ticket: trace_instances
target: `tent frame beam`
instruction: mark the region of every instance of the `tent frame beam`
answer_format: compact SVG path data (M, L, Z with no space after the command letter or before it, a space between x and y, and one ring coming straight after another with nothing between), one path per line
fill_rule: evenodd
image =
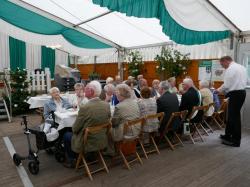
M104 16L109 14L113 12L114 11L108 11L106 12L101 14L88 19L84 21L80 22L79 23L74 25L73 27L76 27L89 22Z

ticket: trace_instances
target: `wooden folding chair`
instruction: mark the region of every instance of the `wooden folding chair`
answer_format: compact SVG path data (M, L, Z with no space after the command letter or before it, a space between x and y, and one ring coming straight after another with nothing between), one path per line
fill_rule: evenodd
M78 157L76 165L76 169L78 169L84 166L87 174L90 180L92 181L93 179L92 174L96 173L100 171L105 170L108 174L109 172L109 171L106 164L101 152L103 150L97 150L98 156L99 157L98 160L91 162L87 163L87 162L84 156L84 152L81 152ZM106 130L107 135L109 138L110 134L111 122L87 128L86 128L83 133L84 133L83 138L84 136L83 143L85 146L88 140L88 137L91 133L91 135L100 133L101 131ZM89 166L94 164L98 162L103 166L91 172ZM82 163L84 164L80 165L82 161Z
M212 115L212 118L215 123L219 128L219 129L223 129L221 128L225 127L225 117L227 109L228 101L228 99L224 99L219 110Z
M191 126L192 128L193 126L192 139L192 140L194 144L194 139L193 139L195 132L197 132L199 137L200 137L201 141L204 142L204 140L198 127L202 127L200 128L206 133L204 134L209 135L208 132L202 124L204 119L204 112L206 112L208 107L209 106L194 106L191 113L188 117L187 119ZM200 112L202 112L202 116L198 116L200 118L197 118L197 116L199 113Z
M143 150L145 157L145 150L140 140L141 134L143 127L144 118L140 118L140 119L131 120L124 124L124 129L123 134L124 132L123 138L121 141L117 142L115 142L115 146L116 150L118 153L122 158L126 167L130 170L131 169L130 164L136 161L139 161L142 166L143 163L137 151L136 150L136 144L139 142ZM133 136L129 137L125 135L128 131L132 131L133 126L138 126L136 125L140 126L140 134L138 135ZM126 158L126 156L131 156L129 155L133 155L137 156L133 159L129 161ZM127 146L130 145L130 147ZM130 150L125 150L128 149Z
M156 132L145 132L144 129L142 135L143 133L142 139L144 138L144 134L149 134L149 138L150 140L148 144L151 145L152 142L154 148L152 149L146 150L145 148L145 151L146 155L156 152L159 154L160 154L160 152L158 148L157 144L156 144L154 139L156 135ZM160 112L162 113L158 113L145 116L145 120L144 122L146 122L150 123L149 121L153 119L155 119L159 120L159 124L161 124L164 114L164 112ZM145 128L145 125L144 126Z
M175 130L173 128L173 123L175 119L179 119L181 123L183 122L186 117L186 116L188 112L187 110L183 110L185 111L177 112L173 112L170 117L168 121L164 130L163 135L164 139L165 139L172 150L174 150L174 147L178 145L180 145L184 146L184 145L180 138L177 134ZM173 138L176 138L177 142L173 142L173 140L171 141L167 135L167 133L170 133L168 132L173 132Z
M212 117L213 115L213 114L209 116L205 115L204 116L203 122L209 129L213 134L213 130L208 121L210 119L214 120L213 119ZM208 110L213 107L213 109L215 104L213 103L209 103L211 104L207 105L207 110ZM206 111L205 112L206 114Z

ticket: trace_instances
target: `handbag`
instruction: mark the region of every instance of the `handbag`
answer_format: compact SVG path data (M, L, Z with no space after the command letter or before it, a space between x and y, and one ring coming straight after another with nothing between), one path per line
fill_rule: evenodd
M189 122L184 122L183 128L184 126L183 130L183 134L186 135L190 135L190 127Z

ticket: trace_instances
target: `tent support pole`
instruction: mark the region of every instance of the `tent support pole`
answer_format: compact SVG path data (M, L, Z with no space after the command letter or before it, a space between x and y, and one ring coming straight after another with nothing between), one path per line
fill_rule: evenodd
M119 74L122 80L124 79L123 75L124 77L123 72L123 64L122 63L124 58L124 54L123 51L122 51L118 49L118 76Z

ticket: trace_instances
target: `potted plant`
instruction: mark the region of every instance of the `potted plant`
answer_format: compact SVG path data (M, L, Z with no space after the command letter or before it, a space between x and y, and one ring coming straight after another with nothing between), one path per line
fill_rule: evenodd
M128 54L128 60L127 58L128 63L128 67L129 75L134 76L132 77L137 77L137 75L142 74L143 70L144 61L143 63L142 58L142 57L140 53L138 52L140 51L135 51L134 53L133 51Z
M93 71L94 72L89 73L88 77L90 81L91 80L99 80L101 76L102 75L98 73Z
M157 63L156 67L156 71L160 76L161 80L164 80L170 77L176 77L178 76L187 74L187 69L191 62L189 58L189 54L185 54L185 55L180 52L179 51L169 47L165 48L164 46L161 51L161 54L156 56L155 59L156 63Z

